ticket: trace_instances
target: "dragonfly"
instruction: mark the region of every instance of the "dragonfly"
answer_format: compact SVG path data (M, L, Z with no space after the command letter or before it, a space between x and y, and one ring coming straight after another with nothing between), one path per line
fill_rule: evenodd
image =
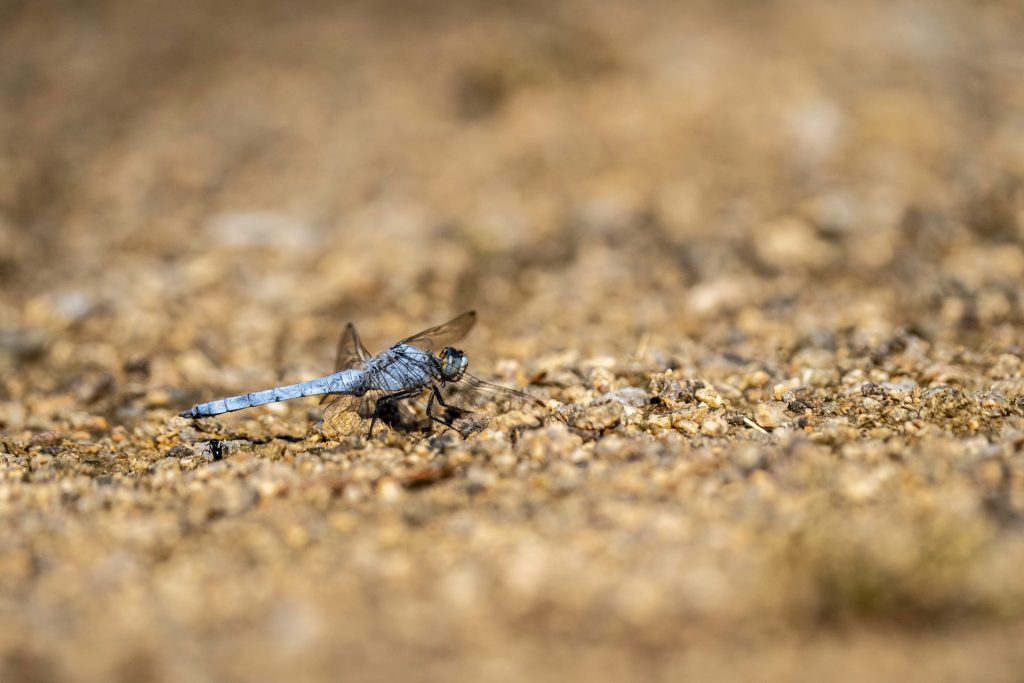
M399 342L375 355L369 354L352 322L347 324L339 342L333 374L299 383L236 395L199 404L181 413L182 417L201 418L302 397L322 396L324 424L341 436L358 433L369 422L367 438L372 438L375 426L380 423L397 430L429 429L435 422L466 435L484 428L489 420L479 411L492 407L503 412L534 406L548 410L540 399L525 393L483 381L467 372L469 356L452 345L464 338L477 321L476 311L468 311L443 324L426 329ZM426 421L419 420L404 402L424 399Z

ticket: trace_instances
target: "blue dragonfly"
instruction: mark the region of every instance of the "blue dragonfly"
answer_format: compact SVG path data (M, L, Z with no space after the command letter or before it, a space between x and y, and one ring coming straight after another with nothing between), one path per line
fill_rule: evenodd
M275 402L310 396L322 396L324 424L341 436L357 433L369 422L367 434L370 439L378 422L398 430L428 429L435 422L456 430L465 436L486 426L487 420L480 411L489 407L503 412L534 406L547 410L544 403L529 394L485 382L467 373L469 360L466 354L451 345L464 338L477 321L476 311L468 311L443 324L422 331L375 355L369 354L352 322L347 324L340 340L333 374L299 383L219 399L196 405L180 414L184 417L197 418L217 415ZM419 420L403 402L425 398L425 421Z

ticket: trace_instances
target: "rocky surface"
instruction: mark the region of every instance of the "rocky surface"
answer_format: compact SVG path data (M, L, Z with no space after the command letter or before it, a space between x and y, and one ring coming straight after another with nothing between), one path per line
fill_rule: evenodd
M279 8L190 1L165 8L111 2L58 10L40 2L10 6L0 28L0 278L0 679L14 681L522 679L1018 679L1024 662L1024 189L1024 15L1018 2L710 3L451 3L391 2ZM175 416L194 402L326 374L343 324L354 320L372 351L471 307L482 319L464 345L477 375L539 396L557 416L502 414L468 439L450 431L335 440L319 431L317 403L300 401L194 422Z

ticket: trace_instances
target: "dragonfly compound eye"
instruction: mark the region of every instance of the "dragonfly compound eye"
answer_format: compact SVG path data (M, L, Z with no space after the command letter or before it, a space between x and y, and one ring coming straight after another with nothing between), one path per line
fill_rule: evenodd
M461 351L447 346L441 353L441 358L442 374L447 381L457 381L463 374L468 364L468 357Z

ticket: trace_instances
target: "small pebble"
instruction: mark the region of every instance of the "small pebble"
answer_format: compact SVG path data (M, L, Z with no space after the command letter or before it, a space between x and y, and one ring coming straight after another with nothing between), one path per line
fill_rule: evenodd
M785 418L786 405L780 401L762 402L756 406L754 410L754 419L757 424L765 429L774 429L780 426Z
M701 423L700 429L702 433L708 436L716 437L725 434L728 430L728 424L722 418L710 418Z
M719 408L723 405L723 401L718 392L709 387L703 387L696 390L695 395L696 399L713 409Z

